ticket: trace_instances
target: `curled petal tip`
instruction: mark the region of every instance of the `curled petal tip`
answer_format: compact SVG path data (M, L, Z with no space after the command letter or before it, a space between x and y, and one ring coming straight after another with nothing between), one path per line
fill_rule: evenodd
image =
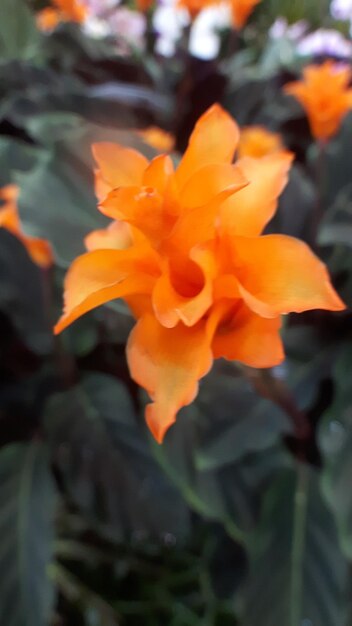
M162 444L164 440L166 434L170 427L174 424L176 420L176 416L170 417L166 421L164 415L162 420L161 417L156 414L156 408L154 404L149 404L146 408L145 414L146 422L154 438L158 444Z

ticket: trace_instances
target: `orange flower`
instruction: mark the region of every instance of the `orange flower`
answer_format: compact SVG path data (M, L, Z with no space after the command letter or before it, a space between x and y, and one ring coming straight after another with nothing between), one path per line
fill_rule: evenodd
M192 402L197 393L198 382L210 369L214 358L224 357L258 368L276 366L285 358L279 332L282 314L318 308L337 311L345 307L332 287L325 267L305 243L284 235L259 235L276 210L278 197L286 183L293 154L283 151L258 159L246 157L232 164L239 137L238 126L220 106L214 105L200 118L193 132L187 149L176 170L169 155L159 155L150 162L137 151L117 145L106 143L94 145L94 155L98 164L97 183L101 212L127 226L130 242L113 249L100 240L90 246L90 251L74 260L65 280L64 313L55 328L57 334L86 312L110 300L124 298L138 321L128 340L127 357L132 378L147 391L153 402L146 407L146 420L156 439L160 442L180 408Z
M47 7L37 13L36 18L37 27L42 31L47 32L54 30L61 21L61 15L58 10L51 7Z
M351 70L347 67L341 67L341 65L329 60L319 66L309 65L303 71L303 80L289 83L285 86L284 91L288 94L293 96L301 103L307 114L312 134L317 140L326 141L338 132L340 126L348 111L352 109L352 89L348 89L348 85L351 79Z
M241 129L241 134L237 153L239 158L247 156L255 158L260 158L279 151L283 149L282 141L280 135L269 131L265 128L261 126L249 126Z
M231 6L233 23L236 29L240 30L244 27L248 19L253 11L255 7L262 0L230 0L230 4Z
M152 126L138 132L139 135L145 143L149 144L152 147L161 152L170 152L174 149L175 139L173 135L157 127Z
M24 234L22 230L17 207L17 202L19 191L17 185L8 185L0 190L0 199L5 203L0 208L0 226L6 229L18 238L26 248L34 263L43 268L51 267L52 262L52 253L49 243L42 239L30 237Z
M154 2L154 0L135 0L137 8L140 12L147 12L153 6Z
M87 7L79 0L52 0L52 4L56 7L48 7L37 13L37 25L40 30L47 31L53 30L61 21L71 21L81 23L85 20L87 13Z
M196 18L199 13L204 9L212 5L216 4L219 0L178 0L178 5L187 9L190 16L192 20Z

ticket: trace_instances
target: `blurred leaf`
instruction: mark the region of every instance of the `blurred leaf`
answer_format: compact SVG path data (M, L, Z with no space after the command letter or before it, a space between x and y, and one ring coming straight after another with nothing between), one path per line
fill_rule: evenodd
M350 148L352 140L352 114L349 114L344 121L340 131L334 140L329 143L326 149L325 188L324 198L326 207L328 208L334 205L338 195L347 187L350 187L352 176L352 164L350 156Z
M294 394L297 405L302 410L309 411L314 404L322 381L331 378L331 370L334 359L339 346L336 336L326 336L317 325L298 324L284 328L283 337L285 347L286 359L282 367L287 383Z
M352 185L350 184L338 192L335 200L325 215L320 227L319 236L319 243L322 245L329 245L342 244L352 248Z
M0 7L0 59L9 59L13 58L30 59L37 51L38 45L40 41L40 34L36 26L34 16L30 10L25 0L1 0Z
M134 533L151 534L159 539L170 533L180 536L187 531L188 514L176 491L165 478L151 456L147 442L137 425L131 401L125 387L112 377L100 374L87 374L80 383L69 391L56 394L48 404L46 414L46 430L56 463L63 477L67 493L89 516L102 522L120 538Z
M108 221L96 208L92 173L83 160L76 157L68 146L67 148L58 148L50 158L44 158L34 170L27 174L18 174L16 180L20 187L19 207L22 221L27 233L31 235L48 239L54 248L59 264L68 265L72 260L84 251L83 239L88 232L106 225Z
M180 490L189 505L207 518L222 522L231 536L243 541L243 531L251 529L255 522L262 488L268 479L287 463L287 456L279 446L280 436L290 431L286 417L269 402L262 400L250 391L245 380L236 381L233 377L223 378L214 372L203 383L198 400L181 411L174 426L169 430L162 446L153 445L155 456Z
M52 335L49 325L49 320L46 316L43 288L43 279L44 273L31 261L23 244L13 235L1 227L0 232L0 310L10 318L25 344L35 352L45 354L51 351L52 343Z
M66 138L64 137L71 138L76 134L78 138L80 136L82 124L82 119L78 114L58 111L60 112L50 112L42 113L29 117L26 126L27 130L32 137L39 142L48 145L62 140Z
M310 23L318 28L322 25L323 18L329 15L329 0L317 0L316 2L311 0L267 0L264 7L259 4L258 11L258 18L262 13L264 21L269 25L279 16L286 17L290 23L295 22L301 19L305 19Z
M346 342L334 364L335 397L333 403L326 412L320 427L319 436L320 447L324 458L324 469L322 478L324 493L335 514L339 530L342 548L350 559L352 555L352 493L350 487L352 464L351 448L352 444L352 391L350 374L352 365L352 340Z
M282 436L291 432L291 425L286 415L282 410L268 400L258 397L249 382L241 376L216 374L216 369L213 374L207 377L196 400L195 405L199 416L197 422L199 434L199 444L195 450L195 457L196 465L199 470L209 470L216 469L238 460L245 455L252 452L263 450L276 444Z
M301 464L297 469L284 472L266 493L259 526L248 539L250 565L248 579L244 591L244 613L243 626L276 626L280 624L287 626L317 625L322 626L345 626L347 603L347 580L348 566L340 551L333 517L326 507L320 494L318 479L314 472Z
M289 180L288 184L280 198L278 211L266 230L266 232L270 232L275 233L280 232L295 237L308 240L310 234L309 223L316 200L315 190L311 181L307 176L302 168L297 165L293 165L289 176Z
M34 167L44 155L44 151L25 142L11 137L0 136L0 186L4 186L12 182L14 182L13 177L14 172L19 171L27 171Z
M55 501L55 488L51 477L46 449L39 443L9 445L0 451L0 495L1 501L0 524L2 540L2 546L0 550L0 562L2 583L0 593L0 621L9 626L47 626L54 601L54 589L47 575L48 566L51 562L54 534L53 521Z

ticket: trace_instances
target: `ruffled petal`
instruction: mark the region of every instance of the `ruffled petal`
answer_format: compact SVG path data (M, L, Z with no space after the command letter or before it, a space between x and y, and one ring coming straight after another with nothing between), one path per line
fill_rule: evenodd
M146 407L146 421L156 440L161 443L167 430L176 419L176 415L180 408L191 403L197 395L199 379L203 377L210 369L212 364L211 339L207 333L203 321L191 328L187 328L182 324L170 329L163 327L152 315L145 315L137 323L130 336L127 347L127 357L132 378L147 391L153 402Z
M229 196L248 185L249 183L241 168L236 164L220 163L218 164L209 164L196 171L187 182L180 195L180 203L184 209L190 209L203 206L208 204L216 197L224 195Z
M189 141L188 147L180 163L176 172L176 178L179 190L182 190L185 184L192 174L205 165L215 163L231 163L239 140L239 130L237 124L225 110L220 105L216 104L209 108L199 119L193 131Z
M96 250L85 254L77 258L71 266L65 278L64 307L64 314L54 328L56 334L60 332L79 317L90 310L111 300L133 294L143 294L151 292L158 274L158 259L154 252L133 247L126 250Z
M325 266L313 253L305 243L291 237L282 235L268 235L256 238L236 237L231 241L233 266L237 278L242 288L241 293L243 298L252 310L265 317L274 317L281 314L292 312L301 312L313 309L323 309L336 311L346 308L331 284L328 272Z
M243 180L242 175L236 172L230 184L222 190L217 192L213 189L215 194L207 204L186 210L179 218L171 232L169 238L165 239L163 243L163 249L167 254L176 255L180 254L187 255L193 247L204 243L211 240L216 236L218 228L219 216L223 203L227 198L243 188L247 183ZM193 202L197 198L193 195ZM205 167L202 172L209 168ZM187 197L191 199L191 194ZM201 194L198 195L200 200Z
M250 184L226 200L221 209L221 224L223 231L232 235L254 236L259 235L275 213L278 203L278 199L288 180L288 174L293 158L292 153L281 151L259 159L244 157L238 161L238 166Z
M282 342L279 333L281 322L280 316L272 319L266 319L259 316L242 304L234 309L233 315L228 318L226 323L219 326L217 331L214 337L212 346L213 350L214 358L218 358L222 357L230 360L236 360L248 366L256 368L267 368L276 366L284 360L284 352Z
M168 235L174 224L176 218L165 211L163 199L159 193L151 187L121 187L110 192L108 196L99 205L100 210L106 215L114 219L121 220L133 226L141 231L153 244L158 245L160 241Z
M153 305L155 314L161 324L167 328L171 328L177 325L180 320L187 326L194 326L203 316L212 304L213 296L213 282L216 272L216 265L214 257L211 250L199 247L191 251L190 260L187 269L183 274L183 280L188 285L182 285L183 293L180 293L172 282L172 271L168 264L163 273L156 283L152 295ZM192 293L188 296L184 295L187 289ZM192 278L192 269L196 270L195 274Z
M148 165L148 160L139 152L131 148L108 142L103 142L92 145L92 151L99 168L96 172L96 193L98 198L101 199L110 191L121 186L141 185L144 171Z
M169 155L159 155L153 159L145 170L143 177L143 186L152 188L158 191L165 199L175 191L174 186L174 165Z
M121 250L130 247L132 243L132 239L129 226L123 222L119 221L114 221L106 228L93 231L86 236L84 240L85 246L88 251L91 251L101 249L114 249Z

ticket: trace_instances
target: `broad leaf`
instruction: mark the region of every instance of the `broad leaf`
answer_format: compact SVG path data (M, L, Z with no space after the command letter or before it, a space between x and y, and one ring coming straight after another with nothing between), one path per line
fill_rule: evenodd
M352 343L350 339L341 351L334 367L335 393L334 401L325 414L320 427L319 438L320 447L324 458L324 469L322 478L324 493L335 514L339 530L342 548L348 557L352 558L352 492L350 486L352 467L352 389L351 384L352 350Z
M53 521L55 510L55 490L49 467L46 449L39 443L11 444L0 451L0 530L2 539L0 551L1 584L0 589L0 622L9 626L47 626L54 601L54 589L48 577L48 567L51 562L54 534Z
M23 244L13 235L3 228L0 231L0 311L8 316L26 345L36 352L44 354L50 352L52 345L52 335L44 305L43 276L39 269L31 260Z
M26 60L32 57L36 53L40 39L40 34L35 23L34 16L30 10L25 0L1 0L0 7L0 59L9 59L18 58Z
M63 478L67 495L91 518L106 525L117 538L128 537L135 533L146 533L161 539L168 533L183 535L188 529L188 513L177 492L161 472L151 455L144 431L138 427L130 398L124 385L113 378L102 374L87 374L80 383L69 391L56 394L48 403L45 420L46 430L58 469Z
M338 193L334 202L327 212L321 225L319 236L319 242L323 245L330 245L341 244L350 248L352 247L352 227L351 223L352 217L352 186L350 183Z
M241 626L272 626L282 625L289 626L317 625L322 626L345 626L347 598L346 598L348 566L339 548L334 521L320 494L318 478L309 468L302 465L293 470L285 471L266 494L259 526L252 535L248 537L249 557L250 562L248 579L244 591L244 614Z
M27 233L48 239L51 243L56 254L58 262L63 265L67 265L72 259L84 252L83 240L86 234L95 229L100 228L107 224L107 220L97 211L93 183L93 175L83 161L75 157L69 149L59 150L51 158L45 159L30 173L18 175L17 180L21 190L19 205L21 218Z
M152 444L155 456L180 490L191 507L208 518L222 522L231 536L242 541L244 532L252 528L255 523L263 485L282 467L287 464L287 456L279 445L281 436L289 431L290 427L285 416L272 403L260 399L250 388L243 378L237 379L232 375L224 375L214 370L205 380L201 387L198 399L190 406L181 411L174 426L169 431L162 446Z

